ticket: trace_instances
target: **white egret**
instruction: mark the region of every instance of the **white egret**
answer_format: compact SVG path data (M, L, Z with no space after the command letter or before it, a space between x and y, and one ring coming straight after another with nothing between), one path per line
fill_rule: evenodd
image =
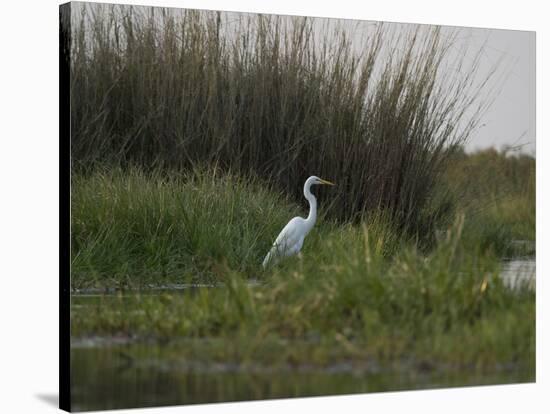
M277 262L280 258L294 255L300 252L306 235L308 234L315 224L317 216L317 202L316 198L311 192L311 185L335 185L332 183L315 176L311 176L306 181L304 185L304 196L308 201L310 206L310 210L307 218L295 217L289 221L277 237L271 249L266 256L262 264L265 269L271 261Z

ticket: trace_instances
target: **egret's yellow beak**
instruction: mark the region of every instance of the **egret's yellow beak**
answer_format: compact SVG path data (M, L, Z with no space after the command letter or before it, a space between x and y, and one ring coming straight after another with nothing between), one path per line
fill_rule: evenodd
M320 184L322 184L334 186L335 184L329 181L321 179L318 180L320 180Z

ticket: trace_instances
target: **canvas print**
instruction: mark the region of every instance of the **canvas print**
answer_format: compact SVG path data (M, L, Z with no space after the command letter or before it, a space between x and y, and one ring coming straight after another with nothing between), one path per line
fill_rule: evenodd
M534 103L535 33L521 31L73 2L60 6L60 121L61 141L62 221L67 223L61 255L61 407L78 411L365 393L535 381L535 150Z

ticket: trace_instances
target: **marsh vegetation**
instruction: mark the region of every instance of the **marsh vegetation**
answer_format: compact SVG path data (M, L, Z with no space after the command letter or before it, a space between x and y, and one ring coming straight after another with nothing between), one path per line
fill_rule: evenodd
M492 150L466 155L461 146L475 129L487 102L479 98L487 83L474 83L478 61L448 60L453 40L438 29L415 29L397 33L382 24L364 34L360 49L348 30L328 21L325 26L311 19L252 16L142 8L95 6L73 10L71 55L72 189L72 306L73 370L83 369L93 356L121 382L125 365L135 374L145 364L158 364L158 380L181 385L181 392L172 391L143 402L135 390L157 386L137 380L130 385L135 399L91 398L84 390L104 396L107 389L74 371L73 394L82 409L340 393L535 380L535 292L527 285L507 286L500 276L504 259L535 255L535 159ZM303 253L266 270L260 265L275 236L292 216L307 214L301 191L304 179L312 173L338 183L330 192L318 189L321 216L304 244ZM194 383L212 384L213 371L240 385L207 393ZM291 387L276 379L284 375L297 379ZM173 375L163 376L167 366L174 368ZM319 385L305 386L300 377ZM260 386L248 380L254 374Z

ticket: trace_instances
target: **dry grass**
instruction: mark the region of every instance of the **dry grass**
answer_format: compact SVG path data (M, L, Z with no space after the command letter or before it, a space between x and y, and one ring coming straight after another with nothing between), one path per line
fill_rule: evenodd
M434 211L431 189L440 175L450 147L465 140L476 126L483 106L478 92L486 85L474 83L479 56L473 62L460 59L449 62L449 51L454 39L442 35L439 28L414 28L398 33L381 24L365 33L360 43L349 28L334 22L323 24L313 19L122 6L93 5L73 12L71 67L72 152L76 169L88 169L100 164L187 169L199 163L213 164L247 176L252 173L267 180L294 197L301 200L301 183L312 173L339 183L324 203L331 217L346 220L355 219L374 210L386 210L400 228L411 233L432 234Z

